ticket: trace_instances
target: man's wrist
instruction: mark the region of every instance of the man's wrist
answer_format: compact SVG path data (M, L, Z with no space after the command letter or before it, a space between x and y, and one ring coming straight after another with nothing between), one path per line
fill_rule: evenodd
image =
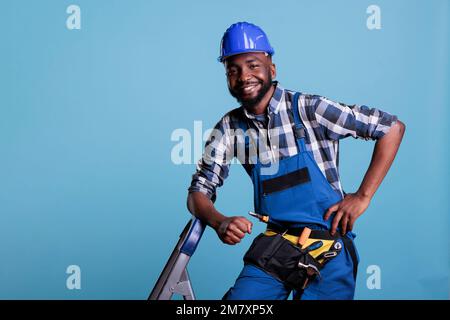
M213 229L218 230L218 229L222 223L226 218L226 217L219 212L217 211L216 210L213 214L214 218L210 220L210 225Z
M366 199L370 201L372 198L373 194L370 193L370 192L363 190L362 191L361 189L357 191L356 194L358 197Z

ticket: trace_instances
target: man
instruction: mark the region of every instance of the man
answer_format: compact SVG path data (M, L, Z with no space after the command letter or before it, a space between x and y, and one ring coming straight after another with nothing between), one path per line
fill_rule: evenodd
M225 294L224 299L287 299L291 291L297 299L353 299L354 294L358 257L353 242L354 235L351 231L357 218L365 211L395 158L405 130L405 125L394 116L374 108L333 102L325 97L286 90L275 80L276 68L272 60L273 50L264 31L251 23L241 22L230 26L222 37L220 62L224 64L230 93L242 105L221 118L206 144L205 151L189 188L188 205L190 212L214 228L222 242L231 245L239 243L246 233L251 233L253 223L241 216L228 217L214 208L217 187L221 186L228 174L231 158L236 155L251 178L254 186L255 211L263 221L268 222L267 231L256 238L244 258L244 268L232 288ZM338 140L349 136L376 141L370 165L358 190L354 193L345 194L342 189L338 172Z

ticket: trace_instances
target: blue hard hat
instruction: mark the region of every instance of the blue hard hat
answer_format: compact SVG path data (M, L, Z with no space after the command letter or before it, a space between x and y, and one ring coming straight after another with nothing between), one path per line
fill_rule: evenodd
M259 27L253 24L246 22L237 22L239 23L232 24L225 32L222 38L220 49L220 56L217 61L222 62L228 57L237 54L249 52L265 52L270 55L274 55L274 50L271 46L265 32Z

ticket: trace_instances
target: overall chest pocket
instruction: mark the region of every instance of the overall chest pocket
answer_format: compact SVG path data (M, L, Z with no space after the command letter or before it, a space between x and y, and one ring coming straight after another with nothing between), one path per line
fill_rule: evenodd
M304 167L281 175L261 181L261 208L264 213L270 215L273 219L289 221L296 221L301 217L311 219L314 214L317 203L308 167Z
M295 171L279 176L262 181L261 184L262 195L265 196L297 186L303 184L312 182L310 177L308 168L304 167Z

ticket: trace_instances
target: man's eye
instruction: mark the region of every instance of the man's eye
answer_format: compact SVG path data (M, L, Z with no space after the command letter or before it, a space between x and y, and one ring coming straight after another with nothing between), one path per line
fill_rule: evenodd
M230 70L228 70L227 74L230 75L234 75L236 72L236 70L232 69Z
M250 65L250 69L254 69L258 67L259 66L255 64L251 64L253 65Z

